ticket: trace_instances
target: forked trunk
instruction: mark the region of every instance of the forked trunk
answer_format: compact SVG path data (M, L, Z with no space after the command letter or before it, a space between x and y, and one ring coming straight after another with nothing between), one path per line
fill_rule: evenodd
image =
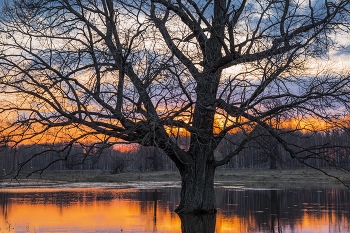
M214 186L214 180L215 168L211 164L207 164L206 161L198 161L194 164L183 169L180 169L181 179L182 179L181 200L179 205L174 212L181 214L189 213L194 214L209 214L216 213L215 197Z

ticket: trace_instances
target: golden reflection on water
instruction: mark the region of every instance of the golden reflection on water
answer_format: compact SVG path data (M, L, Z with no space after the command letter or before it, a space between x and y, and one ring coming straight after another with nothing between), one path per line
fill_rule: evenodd
M181 221L178 215L172 212L177 200L177 195L151 191L143 193L138 190L86 189L63 190L57 189L15 189L13 190L1 190L0 233L39 232L153 232L181 232ZM238 232L277 232L281 229L285 232L345 232L344 229L349 230L349 212L341 214L328 211L302 210L298 219L294 219L292 225L289 218L280 218L275 214L267 213L263 211L248 211L248 216L243 216L236 211L226 212L220 208L216 218L215 233ZM258 220L261 215L263 220ZM270 216L262 216L266 214Z
M50 199L45 201L40 198L14 198L3 210L0 216L1 220L0 225L0 232L49 232L51 228L62 232L87 232L102 229L107 232L153 232L156 230L159 232L174 232L174 229L180 229L181 225L179 217L175 214L159 206L159 203L148 203L142 206L140 201L136 201L117 197L110 200L99 200L94 196L91 198L81 198L72 204L63 204L59 205ZM135 190L113 190L111 194L116 194L121 195L125 193L135 192ZM89 190L89 194L104 191L100 189ZM17 192L26 192L31 191L34 195L35 190L14 190ZM39 192L46 192L50 195L50 190L43 189ZM84 193L84 190L79 191ZM80 192L76 190L73 192Z
M76 204L68 207L60 208L52 204L15 204L11 206L11 212L7 216L7 220L11 225L11 232L19 232L26 228L33 229L60 229L69 231L69 229L79 230L83 232L94 229L98 229L123 230L128 232L137 229L144 232L151 231L156 228L161 232L171 232L172 227L180 229L180 221L177 216L173 215L168 212L163 213L161 212L157 214L157 225L154 224L154 217L152 211L140 212L139 203L131 203L121 200L114 200L108 205L102 205L98 203L94 203L87 205ZM9 226L3 221L1 225L1 229L5 229Z

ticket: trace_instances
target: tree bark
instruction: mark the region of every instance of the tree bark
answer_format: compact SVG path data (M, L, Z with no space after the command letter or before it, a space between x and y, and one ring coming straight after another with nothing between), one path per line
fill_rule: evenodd
M272 140L276 143L273 143L275 144L269 143L269 151L270 165L270 169L277 169L277 161L279 154L278 145L276 145L279 143L274 141L276 140L270 139Z
M199 159L194 163L189 165L184 168L180 168L181 180L182 180L181 199L179 206L174 211L180 214L185 214L189 213L194 214L209 214L216 213L215 197L214 186L214 181L215 167L210 163L203 159Z
M216 214L197 215L187 214L179 214L179 216L181 220L181 225L182 233L194 233L198 232L203 233L213 233L215 232L216 218Z

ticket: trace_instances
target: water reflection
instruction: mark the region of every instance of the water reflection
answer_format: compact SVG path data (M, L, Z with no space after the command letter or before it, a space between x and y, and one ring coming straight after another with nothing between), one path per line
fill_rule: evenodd
M296 189L292 190L259 190L217 189L217 201L219 209L217 215L207 215L203 216L183 215L179 216L173 212L179 201L179 188L170 188L154 190L124 190L99 188L93 189L16 189L0 190L0 233L37 232L119 232L205 232L209 233L244 232L350 232L350 194L349 190L331 189L307 190Z
M326 189L314 190L305 190L298 189L294 190L246 190L236 191L224 190L220 195L226 197L220 205L224 207L219 212L224 216L217 221L217 229L221 232L350 232L350 227L349 223L350 215L350 194L349 190ZM223 226L224 230L220 229L220 225Z
M179 216L181 220L181 229L182 233L193 233L197 232L206 233L211 233L215 232L216 214L196 215L184 214L180 214Z

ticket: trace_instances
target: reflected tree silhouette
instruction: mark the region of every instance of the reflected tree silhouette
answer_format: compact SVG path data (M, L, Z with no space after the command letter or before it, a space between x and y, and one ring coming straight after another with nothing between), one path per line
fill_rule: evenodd
M157 202L159 198L158 197L158 193L157 191L159 190L155 189L153 193L153 213L154 211L153 218L153 228L156 229L157 229Z
M216 214L179 214L179 216L181 220L181 227L182 233L213 233L215 232L216 218Z
M7 221L8 217L9 201L8 202L9 198L9 194L7 193L0 193L0 205L1 213L5 221Z
M280 223L280 197L278 192L276 191L278 190L270 190L271 202L271 232L274 233L278 233L282 232L282 229Z
M44 190L12 191L0 190L0 231L13 226L22 226L39 224L39 228L43 228L52 221L59 221L58 227L68 229L64 232L81 232L81 230L73 231L74 227L90 229L89 223L96 220L96 213L100 216L97 220L99 228L92 232L103 232L107 229L114 229L110 233L122 228L124 232L158 232L211 233L230 232L273 233L288 232L292 229L300 229L300 232L315 226L321 232L328 232L326 229L333 229L329 232L348 232L350 220L349 212L350 208L350 192L346 189L324 189L246 190L218 190L217 195L221 202L217 214L202 215L184 214L177 215L172 213L175 206L179 201L179 189L168 189L140 190L129 191L114 189L102 189L60 190L51 189ZM85 218L85 221L78 222L76 226L68 225L73 222L66 220L71 218ZM21 213L22 218L18 218L18 213ZM28 232L24 230L15 232ZM109 223L107 219L113 220Z

